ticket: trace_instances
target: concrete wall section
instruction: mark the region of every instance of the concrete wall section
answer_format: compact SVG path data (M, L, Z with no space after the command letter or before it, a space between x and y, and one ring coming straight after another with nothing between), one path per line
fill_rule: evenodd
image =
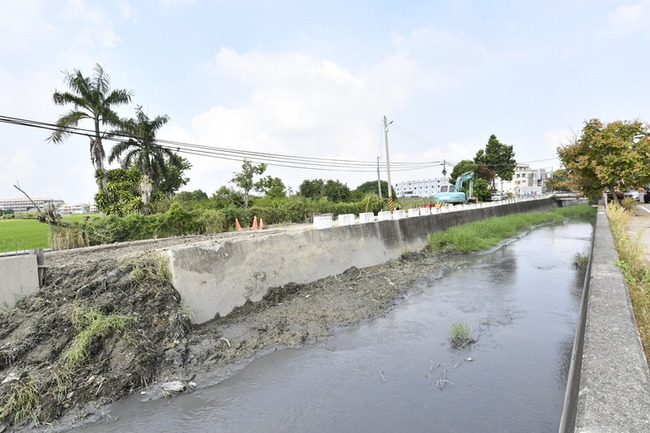
M2 275L2 280L0 283L0 310L5 310L13 308L16 301L23 297L36 292L39 288L38 264L37 255L33 254L0 258L0 275Z
M575 350L574 368L579 376L571 380L568 386L577 386L577 392L569 390L568 398L573 400L566 405L562 431L573 432L624 432L633 433L650 432L650 376L638 332L624 277L616 264L618 257L605 213L601 209L598 213L593 245L590 271L587 283L586 308L582 319L583 333L577 341L583 344Z
M439 214L327 228L283 231L268 233L261 232L258 236L222 241L212 241L174 249L168 251L173 284L181 295L181 303L191 311L193 323L201 323L226 315L249 300L253 302L261 300L270 288L292 283L305 283L340 273L353 266L361 268L376 265L399 257L403 252L420 250L425 246L429 233L443 230L454 225L475 221L492 216L531 210L545 210L554 206L550 199L448 212Z

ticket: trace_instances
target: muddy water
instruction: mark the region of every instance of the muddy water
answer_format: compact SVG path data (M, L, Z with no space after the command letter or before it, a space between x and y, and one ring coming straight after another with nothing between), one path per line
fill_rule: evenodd
M592 226L586 223L568 223L563 225L538 228L521 239L493 252L469 258L456 270L426 283L423 292L411 297L382 319L339 333L335 338L296 350L282 350L260 358L218 385L166 400L142 402L133 397L115 406L103 422L85 427L79 431L164 432L397 432L554 432L558 429L570 356L578 314L583 275L572 267L574 255L588 253ZM448 339L450 327L459 321L470 325L477 342L468 349L451 349Z

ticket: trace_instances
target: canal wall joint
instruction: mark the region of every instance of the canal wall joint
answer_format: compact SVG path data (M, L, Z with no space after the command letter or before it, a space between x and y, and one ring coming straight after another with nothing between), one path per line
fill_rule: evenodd
M370 220L366 214L352 222L348 216L334 226L331 217L315 220L313 229L261 231L254 236L204 242L167 250L173 284L180 294L183 306L190 311L193 323L203 323L228 314L236 307L244 305L247 301L256 302L261 300L270 288L292 283L308 283L332 275L341 273L353 266L361 268L380 264L399 257L402 253L421 250L426 244L429 233L441 231L456 225L514 213L547 210L555 206L551 199L500 202L496 205L450 206L420 213L397 211L389 219L387 215Z
M589 433L608 432L650 433L650 376L623 274L616 264L618 257L606 214L601 206L598 213L593 238L591 258L583 295L582 308L570 369L565 406L560 429L560 433L571 432Z

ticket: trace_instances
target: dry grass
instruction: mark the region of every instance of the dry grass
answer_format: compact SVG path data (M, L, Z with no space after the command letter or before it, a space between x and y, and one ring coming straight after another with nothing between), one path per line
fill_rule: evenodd
M649 264L643 245L638 237L632 238L627 234L626 229L632 214L620 206L610 205L608 211L608 216L619 257L618 264L624 274L634 311L638 328L647 360L650 360L650 275Z

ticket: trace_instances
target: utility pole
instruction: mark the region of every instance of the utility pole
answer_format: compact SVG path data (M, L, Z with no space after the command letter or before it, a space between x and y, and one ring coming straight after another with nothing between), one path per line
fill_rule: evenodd
M383 117L385 137L386 155L387 176L388 188L388 202L389 210L393 211L393 203L391 182L390 169L389 147L388 144L388 126L394 122L388 122L386 116Z
M380 199L382 199L381 183L380 172L380 158L378 155L377 160L377 167L378 185L378 194Z

